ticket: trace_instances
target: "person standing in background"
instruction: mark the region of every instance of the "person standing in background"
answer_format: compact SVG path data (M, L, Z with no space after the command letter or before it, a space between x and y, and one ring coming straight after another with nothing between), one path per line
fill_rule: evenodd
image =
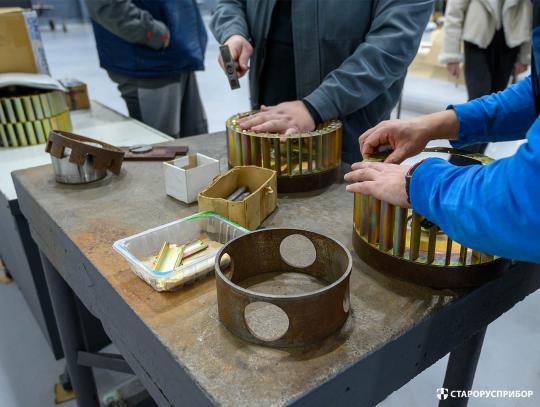
M460 72L460 63L464 61L464 73L469 101L504 89L508 86L512 72L517 76L526 71L530 62L531 42L532 2L528 0L448 0L445 13L443 50L439 56L439 62L446 65L450 74L458 79ZM465 148L470 152L483 152L488 144L479 144ZM461 52L461 40L464 40L464 57Z
M211 29L218 42L229 46L233 60L237 62L240 77L249 71L252 109L261 108L261 112L238 122L241 127L255 131L280 133L312 131L323 121L339 118L344 124L342 159L349 164L361 158L357 138L358 134L389 117L400 96L408 66L416 55L421 38L433 8L433 0L264 0L219 0L211 22Z
M195 71L204 69L204 57L207 40L207 34L200 14L195 2L191 0L85 0L93 23L94 33L101 66L107 71L109 76L117 85L122 97L125 101L130 116L173 137L185 137L208 132L207 121L199 93Z

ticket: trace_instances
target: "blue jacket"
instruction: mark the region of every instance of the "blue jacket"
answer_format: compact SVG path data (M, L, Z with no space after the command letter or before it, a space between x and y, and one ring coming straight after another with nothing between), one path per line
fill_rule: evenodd
M101 67L112 72L134 77L146 78L167 77L181 73L204 69L204 56L207 40L207 33L195 0L117 0L113 2L108 0L87 0L88 8L93 21L94 33ZM168 48L162 49L162 36L170 36L170 42Z
M529 76L504 91L452 107L456 112L459 123L458 141L452 144L457 147L480 142L489 142L528 139L513 156L499 160L485 166L456 167L441 159L430 159L421 164L414 173L411 182L410 192L412 208L441 227L452 239L477 250L512 259L540 263L540 120L536 113L531 80ZM540 30L533 31L533 50L536 61L540 61Z

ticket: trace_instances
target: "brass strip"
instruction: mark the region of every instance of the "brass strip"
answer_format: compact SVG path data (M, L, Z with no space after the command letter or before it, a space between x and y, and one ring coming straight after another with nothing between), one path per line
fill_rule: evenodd
M292 140L289 138L287 138L286 143L286 149L287 169L287 173L290 177L292 174Z
M394 225L394 233L393 252L394 256L404 257L407 232L408 209L404 208L396 208L395 218Z
M460 252L459 261L461 265L466 265L467 259L467 252L468 250L466 246L461 245Z
M370 208L369 203L369 196L361 194L359 194L360 198L360 211L361 215L360 222L360 235L366 238L368 237L369 229Z
M409 260L414 261L418 260L421 232L421 226L422 216L413 211L411 226L411 233Z
M310 174L313 170L313 137L309 137L308 140L308 171Z
M299 175L302 175L303 170L303 166L302 147L302 138L298 138L298 161L299 171Z
M242 146L242 134L240 133L236 133L234 137L238 139L235 142L235 166L239 166L243 165L242 159L243 155Z
M434 225L430 227L429 232L428 249L427 260L427 264L432 264L435 258L436 241L437 237L438 227Z
M381 201L376 199L372 197L369 197L369 204L371 215L369 219L369 244L375 244L379 242L379 238L381 207Z
M452 251L452 247L453 243L452 239L448 237L447 240L446 252L445 261L445 265L447 265L447 266L451 264Z
M267 138L266 138L262 140L263 142L262 147L263 151L263 155L264 167L267 168L271 168L271 161L270 144L271 140Z
M394 219L395 207L387 202L382 202L381 205L380 232L380 248L385 252L393 248L393 233Z
M278 176L281 175L281 158L280 139L276 137L273 141L274 143L274 147L275 165L275 169L277 173Z

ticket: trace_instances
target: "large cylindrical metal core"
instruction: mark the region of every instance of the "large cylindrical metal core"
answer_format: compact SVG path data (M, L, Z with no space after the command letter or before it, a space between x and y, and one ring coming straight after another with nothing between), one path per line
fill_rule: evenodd
M482 253L462 245L448 237L440 228L418 213L410 209L399 208L385 202L357 193L354 199L354 215L353 244L357 253L362 260L380 272L411 282L436 288L461 288L478 286L502 273L509 266L509 261L489 254ZM451 149L436 148L426 150L424 154L447 158L450 162L460 165L486 164L492 161L489 157L464 153ZM370 160L381 161L385 158L381 156Z
M339 169L341 162L342 124L338 119L322 123L314 132L290 134L268 133L259 133L240 129L237 123L237 119L256 113L250 112L235 115L227 120L226 125L227 129L228 159L230 166L249 165L255 165L276 170L278 177L278 192L288 193L293 192L305 192L325 187L335 182L339 177Z

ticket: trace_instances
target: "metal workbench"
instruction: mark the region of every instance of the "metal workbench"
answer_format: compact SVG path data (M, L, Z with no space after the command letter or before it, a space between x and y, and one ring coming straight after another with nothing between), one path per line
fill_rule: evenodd
M40 145L15 148L0 148L0 256L20 289L31 311L57 359L62 357L62 351L40 260L38 250L30 236L27 223L20 212L16 193L10 173L15 170L39 166L50 162L50 155L45 152L45 145ZM92 101L91 109L70 112L70 115L75 132L116 145L153 144L171 140L171 138L139 122L129 118L97 102ZM97 322L82 309L86 339L90 348L103 346L108 340Z
M384 277L363 264L353 252L354 264L350 284L352 313L341 331L316 346L292 349L273 349L246 343L230 334L218 321L214 278L210 278L173 293L158 293L131 272L126 262L111 247L116 240L197 212L197 205L185 205L165 195L161 163L127 162L120 174L88 186L68 186L55 184L50 165L13 173L20 206L44 260L46 276L79 406L96 406L97 396L91 369L79 347L77 316L64 307L77 297L97 317L124 358L160 406L268 406L292 404L300 406L374 405L446 354L452 352L444 387L467 390L471 386L486 326L540 286L540 266L519 262L500 278L469 293L454 293L418 287ZM264 227L279 226L304 228L331 236L351 248L353 196L345 192L344 184L335 184L327 189L309 194L280 196L278 209L263 223ZM172 143L189 145L190 150L221 158L224 165L225 141L223 132L179 140ZM433 405L437 402L433 388Z

